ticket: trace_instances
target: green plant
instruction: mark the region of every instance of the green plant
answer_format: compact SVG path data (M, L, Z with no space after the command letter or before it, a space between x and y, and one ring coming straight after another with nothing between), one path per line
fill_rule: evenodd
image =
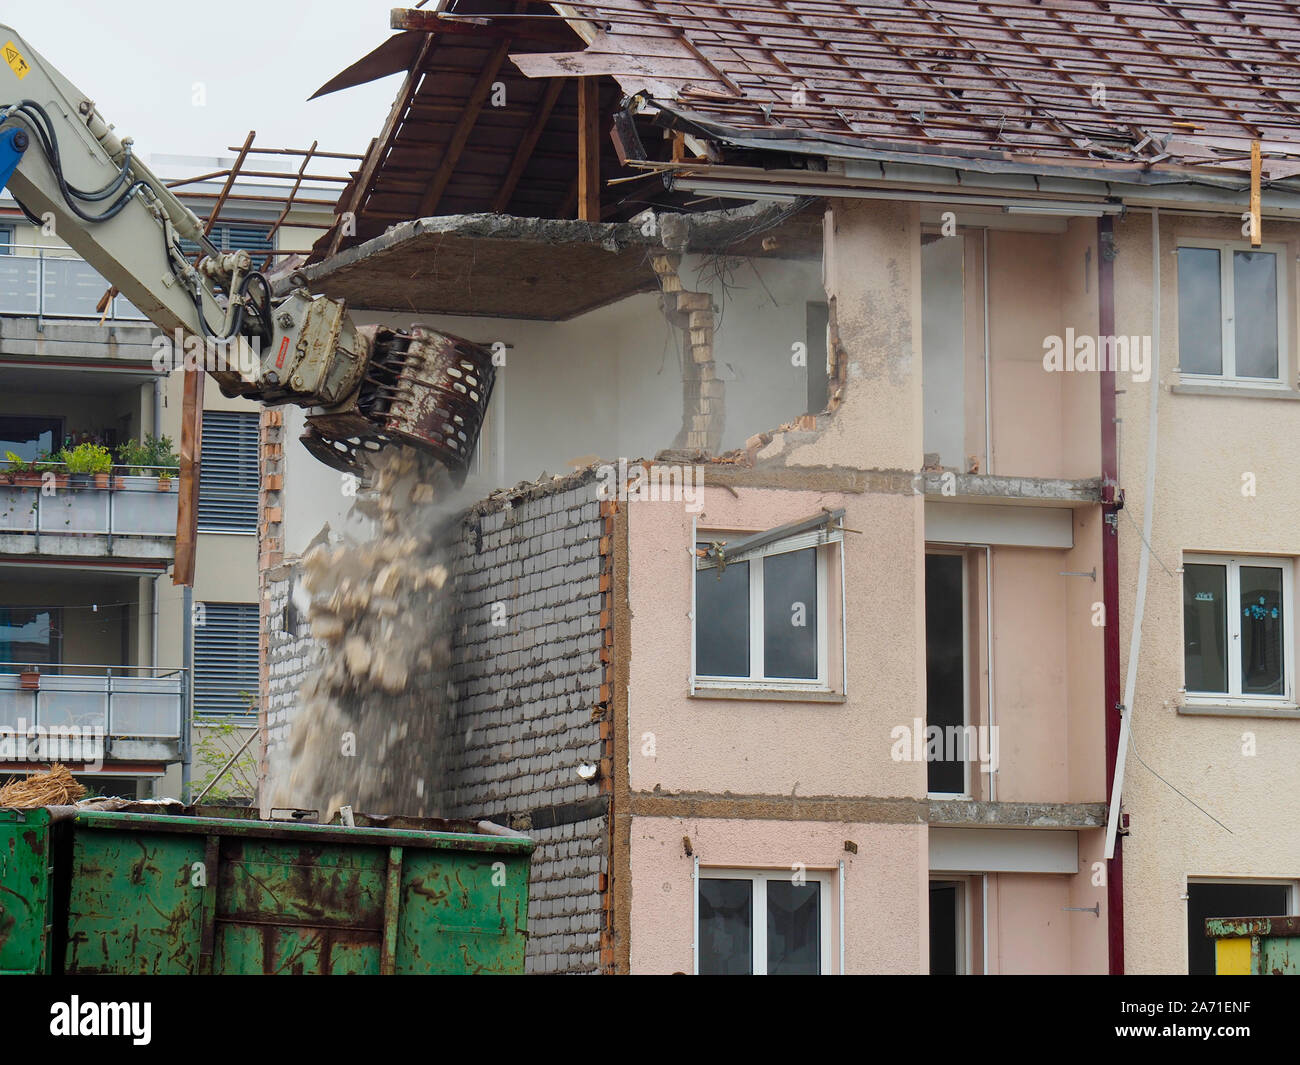
M119 462L130 467L132 474L139 475L149 473L148 467L169 468L179 468L179 459L173 449L173 442L169 436L156 437L148 433L142 440L129 440L119 446L117 452Z
M112 455L106 447L85 442L69 450L65 449L61 454L69 474L97 474L110 472L112 465Z
M149 457L147 465L158 467L179 468L179 456L174 452L172 439L165 435L157 438L151 434L144 438L143 445Z
M27 462L12 451L6 451L5 456L8 466L9 472L14 473L22 473L33 472L36 464Z
M204 804L251 804L256 797L258 772L257 753L250 745L223 773L222 769L247 737L246 731L252 723L238 724L221 718L195 721L193 757L194 776L191 782L189 802L211 785L203 800ZM256 699L245 690L239 693L253 714L257 713ZM201 776L197 775L200 767L207 771Z

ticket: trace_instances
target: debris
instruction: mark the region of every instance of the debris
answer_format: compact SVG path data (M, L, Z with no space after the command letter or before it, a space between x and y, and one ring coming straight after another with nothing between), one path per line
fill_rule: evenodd
M50 805L67 805L85 796L87 789L73 778L72 773L61 763L53 763L48 772L36 773L24 779L11 779L0 788L0 808L25 809L34 809Z

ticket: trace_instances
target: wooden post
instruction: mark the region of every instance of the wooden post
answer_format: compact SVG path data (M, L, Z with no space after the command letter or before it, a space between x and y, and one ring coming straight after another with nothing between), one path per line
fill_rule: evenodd
M578 217L584 221L597 222L601 220L600 192L599 81L596 77L578 78L578 122L579 134L578 157Z
M205 372L200 365L184 371L184 388L181 421L180 467L176 549L173 570L173 586L193 586L197 537L197 513L199 489L199 460L201 453L202 402Z

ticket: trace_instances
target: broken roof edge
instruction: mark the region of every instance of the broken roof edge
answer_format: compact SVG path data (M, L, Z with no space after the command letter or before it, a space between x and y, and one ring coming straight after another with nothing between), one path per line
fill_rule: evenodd
M731 208L692 213L665 211L655 213L659 225L648 227L636 222L590 222L574 219L546 219L486 213L425 217L398 223L380 235L343 250L302 270L310 286L342 269L426 235L438 235L558 246L568 244L594 245L615 254L631 247L655 248L664 247L674 251L720 251L793 214L787 204L755 203ZM287 278L276 288L279 294L290 287ZM807 206L817 197L809 196Z
M651 101L667 118L666 126L675 129L674 118L694 134L732 146L766 153L781 152L825 160L907 163L973 173L1056 177L1152 186L1172 184L1203 186L1248 192L1250 185L1248 172L1244 177L1229 176L1243 172L1229 169L1209 173L1204 165L1193 167L1099 159L1091 164L1054 162L1040 156L1015 161L993 150L982 149L960 154L933 153L923 147L885 141L868 141L810 129L805 137L792 128L742 132L669 101L651 97ZM1300 180L1284 178L1269 183L1270 187L1300 192Z

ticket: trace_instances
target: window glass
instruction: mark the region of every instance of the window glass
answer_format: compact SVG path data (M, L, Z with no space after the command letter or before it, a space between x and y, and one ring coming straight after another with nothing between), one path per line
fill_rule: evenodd
M12 673L19 671L23 665L45 665L59 662L59 628L57 612L19 607L0 607L0 664L0 672Z
M960 925L958 908L960 899L959 886L956 882L934 881L929 884L929 919L930 975L957 975L959 971L959 943Z
M769 879L766 884L767 902L767 971L769 975L817 975L820 970L821 937L820 918L820 883L795 884L789 880Z
M62 419L55 417L34 417L5 415L0 417L0 459L7 452L12 451L24 460L30 462L36 460L41 453L52 454L62 445Z
M1282 694L1284 690L1284 643L1282 597L1282 572L1279 568L1242 565L1240 569L1241 635L1240 642L1242 694Z
M698 675L748 677L750 672L749 629L749 562L731 563L721 570L716 568L698 571L696 577L696 667Z
M1234 256L1234 323L1236 376L1273 379L1278 378L1278 315L1277 256L1271 253L1255 251L1235 251Z
M1184 631L1185 687L1190 692L1226 693L1228 689L1226 624L1226 567L1221 565L1193 564L1184 564Z
M927 724L943 729L960 728L965 724L965 699L963 617L963 560L960 555L926 555L925 570L927 702ZM951 746L945 742L942 758L928 761L928 791L938 794L963 794L966 787L964 765L958 743ZM962 732L957 734L963 742L966 734Z
M768 678L816 679L818 674L817 635L817 562L814 548L773 555L763 558L764 638L764 671Z
M1219 375L1223 373L1222 332L1222 302L1219 254L1217 249L1184 247L1178 250L1177 266L1179 297L1179 362L1182 373Z
M722 879L706 878L699 881L699 972L703 975L747 975L753 972L753 940L752 917L753 881L746 879Z

